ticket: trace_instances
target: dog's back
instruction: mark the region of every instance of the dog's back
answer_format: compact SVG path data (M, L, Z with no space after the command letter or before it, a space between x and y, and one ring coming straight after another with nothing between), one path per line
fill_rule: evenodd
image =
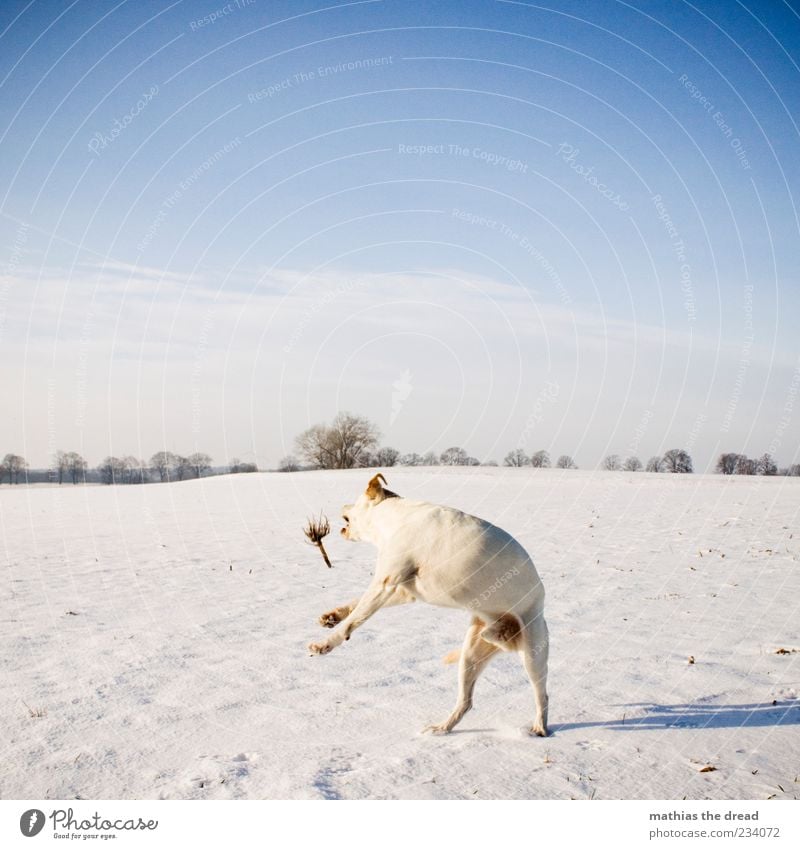
M519 542L504 530L487 521L450 507L392 497L379 505L384 533L380 552L390 558L407 558L413 575L406 588L419 599L430 603L492 613L522 612L542 603L544 589L531 558Z

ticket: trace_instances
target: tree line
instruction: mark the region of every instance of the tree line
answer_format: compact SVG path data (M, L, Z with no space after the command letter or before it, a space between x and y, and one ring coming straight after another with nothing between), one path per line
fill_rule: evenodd
M369 419L346 412L338 413L330 425L318 424L302 432L295 440L295 448L301 460L294 455L285 456L279 463L279 471L296 471L302 468L331 469L344 469L360 467L425 466L497 466L496 461L481 462L460 446L452 446L439 454L430 451L423 455L416 453L403 454L391 447L378 447L381 432ZM647 462L646 471L661 472L691 473L693 469L691 457L684 449L671 449L662 456L653 457ZM551 468L551 459L549 452L543 449L529 455L521 448L515 448L504 457L503 464L509 467ZM615 453L604 458L602 468L609 470L640 471L644 466L637 457L629 457L624 461ZM571 455L562 454L557 459L554 466L561 469L578 469Z
M719 456L716 466L716 472L727 475L763 475L770 476L779 475L800 476L800 464L793 464L786 468L779 469L771 455L767 452L758 458L749 458L745 454L729 453L724 453Z
M278 470L288 472L304 469L345 469L362 467L423 466L497 466L495 461L480 461L458 446L451 447L440 453L430 451L422 455L413 452L404 454L389 446L379 447L380 431L376 425L365 417L343 412L338 414L330 425L317 424L299 434L295 440L295 454L285 456L279 463ZM651 456L644 464L636 455L624 458L617 454L606 455L601 464L603 470L636 472L644 470L653 473L693 473L692 456L683 448L673 448L660 455ZM758 460L749 460L744 455L722 454L716 470L725 474L779 474L800 476L800 463L780 471L767 453ZM550 452L543 449L529 455L521 448L514 448L504 457L503 464L509 467L551 468ZM561 454L555 461L555 468L578 469L571 455Z
M364 417L344 412L338 414L330 425L318 424L301 433L295 440L296 455L288 455L279 462L278 471L289 472L305 469L338 469L406 466L498 466L494 461L480 461L461 447L453 446L439 453L429 451L423 455L413 452L404 454L389 446L379 447L380 432L376 425ZM7 480L11 484L43 481L80 483L131 484L177 481L217 474L258 472L257 464L233 458L224 469L214 469L212 457L200 451L186 456L168 451L158 451L147 462L130 455L121 457L109 456L92 469L79 452L58 450L48 471L30 470L25 457L8 452L0 463L0 485ZM693 473L692 458L685 449L670 449L662 455L652 456L645 465L635 456L606 455L600 467L607 471ZM722 453L717 460L716 471L726 475L777 475L800 476L800 463L780 469L768 452L756 459L737 453ZM514 448L504 457L503 464L508 467L551 468L551 457L547 450L538 450L529 455L522 448ZM555 467L561 469L578 469L571 456L564 454L555 459Z
M0 485L7 479L10 484L18 484L22 478L23 483L45 481L76 484L91 482L101 482L107 484L138 484L158 481L162 482L177 481L222 473L249 473L259 471L256 464L233 458L223 471L214 470L211 456L200 451L186 456L167 451L156 452L147 462L130 455L121 457L107 456L96 467L92 467L79 452L58 450L49 469L44 471L30 470L25 458L16 454L7 453L0 464Z

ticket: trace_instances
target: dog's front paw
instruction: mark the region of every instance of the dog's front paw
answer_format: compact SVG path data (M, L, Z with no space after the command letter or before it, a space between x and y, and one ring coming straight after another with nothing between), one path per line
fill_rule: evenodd
M534 723L529 730L529 735L534 736L544 737L548 736L548 731L545 725L537 723Z
M320 643L313 643L309 644L308 648L312 655L323 655L328 653L333 650L333 646L326 642Z
M334 628L342 619L337 610L332 610L321 615L318 620L319 624L323 627L328 628Z
M426 726L423 730L423 733L430 733L434 735L441 736L450 733L451 728L445 723L439 724L434 724Z

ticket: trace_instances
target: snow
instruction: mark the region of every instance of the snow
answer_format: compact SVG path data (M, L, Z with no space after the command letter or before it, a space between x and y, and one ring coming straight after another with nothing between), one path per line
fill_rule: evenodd
M515 654L496 658L477 684L475 707L449 737L421 735L424 725L444 719L455 701L457 668L441 664L443 655L460 645L469 614L419 604L382 610L330 656L310 657L305 645L324 633L315 622L319 614L358 595L373 569L374 549L337 538L339 507L361 492L370 473L359 471L237 475L171 484L105 487L0 487L1 633L2 637L0 798L58 798L539 798L792 799L800 794L800 532L800 481L795 479L518 469L437 469L385 469L391 488L403 495L448 504L485 517L513 533L532 554L547 589L546 611L551 638L549 739L527 736L533 713L532 691ZM325 541L335 568L329 571L301 533L306 517L321 510L331 518L335 532Z

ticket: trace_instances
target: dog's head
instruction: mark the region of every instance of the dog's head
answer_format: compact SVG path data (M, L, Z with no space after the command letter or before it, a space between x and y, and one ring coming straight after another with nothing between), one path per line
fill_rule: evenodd
M351 541L360 541L366 538L369 531L372 509L388 498L397 498L396 494L385 488L386 480L382 474L378 473L370 480L365 492L360 495L354 504L343 505L342 515L345 525L340 532L343 537Z

